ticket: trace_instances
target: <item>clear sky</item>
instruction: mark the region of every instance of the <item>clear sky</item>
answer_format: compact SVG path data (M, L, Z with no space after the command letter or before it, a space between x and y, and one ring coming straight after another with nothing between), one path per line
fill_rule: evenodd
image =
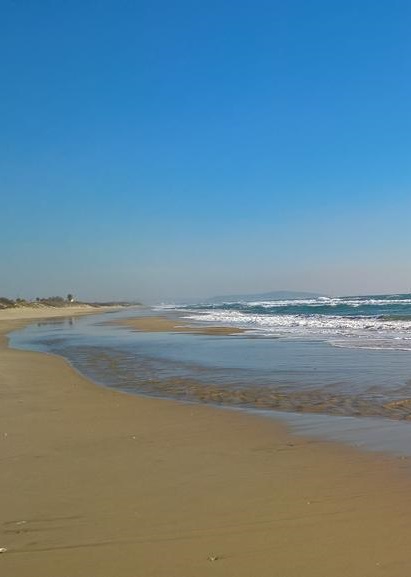
M286 289L316 290L335 294L409 291L411 287L411 3L407 0L88 0L0 0L0 295L31 297L72 292L84 299L139 298L148 301L170 297Z

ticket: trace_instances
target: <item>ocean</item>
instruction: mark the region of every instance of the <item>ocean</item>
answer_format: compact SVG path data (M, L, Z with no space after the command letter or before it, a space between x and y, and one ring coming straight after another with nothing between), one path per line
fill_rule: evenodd
M260 412L282 418L306 433L337 437L371 446L378 440L376 448L381 449L393 442L397 450L411 452L411 364L411 294L400 294L266 301L252 301L164 305L145 309L137 308L104 315L49 320L33 324L11 335L11 346L62 355L80 372L97 383L130 393L177 399L184 402L209 403L228 408ZM142 316L163 315L199 326L219 325L245 328L245 333L225 336L178 333L143 332L107 322Z
M323 339L333 346L404 350L411 350L411 294L335 297L321 297L301 300L251 301L208 303L184 306L180 308L189 320L220 324L251 329L261 335L310 339L315 338ZM164 308L173 309L174 305L165 305Z

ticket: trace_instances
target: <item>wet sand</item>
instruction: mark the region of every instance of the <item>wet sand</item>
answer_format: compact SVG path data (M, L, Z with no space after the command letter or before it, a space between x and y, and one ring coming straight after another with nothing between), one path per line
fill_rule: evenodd
M234 327L216 326L194 326L182 319L173 319L163 316L150 316L146 317L132 318L127 319L112 321L111 324L115 324L136 330L148 332L175 332L205 335L220 335L224 336L245 333L244 329Z
M340 445L290 436L285 428L269 420L237 412L128 395L96 386L77 374L63 359L38 353L7 349L4 334L27 321L0 321L0 398L1 495L0 540L0 575L10 577L132 577L184 577L217 575L223 577L372 577L408 577L411 560L409 537L411 526L411 473L408 459L366 454Z

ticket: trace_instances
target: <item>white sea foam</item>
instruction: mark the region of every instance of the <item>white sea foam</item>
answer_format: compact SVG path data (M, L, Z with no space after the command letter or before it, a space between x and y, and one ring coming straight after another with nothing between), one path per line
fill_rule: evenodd
M411 331L411 320L396 321L370 317L350 317L334 315L296 315L292 314L274 315L267 314L263 315L227 310L212 310L200 314L193 311L186 317L192 320L201 321L240 325L243 327L249 327L269 329L302 328L319 330L346 331L358 330L375 331L383 331L390 330L396 333L406 331Z
M334 346L399 349L411 350L411 295L380 295L270 300L245 300L240 302L208 303L176 307L168 305L164 307L184 311L188 320L232 326L253 330L263 335L299 338L320 338L329 342Z
M206 308L230 306L251 307L271 308L294 307L324 307L328 306L331 307L344 306L356 308L364 306L376 306L389 307L393 305L407 305L411 306L411 296L405 298L401 295L391 295L382 299L377 296L363 297L322 297L303 299L256 300L227 301L216 303L200 303L196 305L196 309L202 306ZM159 310L164 309L182 309L187 308L183 305L165 304L154 307Z
M256 314L227 310L213 310L200 313L192 310L187 312L185 318L192 321L225 325L254 330L261 334L288 337L315 338L322 338L335 346L343 346L367 348L382 348L411 350L411 320L397 321L366 317L348 317L333 315L299 315L285 314L281 315L269 314Z
M355 297L351 298L343 297L321 297L313 299L300 299L284 300L262 301L241 301L240 303L228 302L223 304L240 304L248 306L259 306L265 308L267 308L301 306L318 307L329 306L333 307L340 306L350 306L356 308L362 306L380 306L403 305L411 305L411 298L394 298L386 299Z

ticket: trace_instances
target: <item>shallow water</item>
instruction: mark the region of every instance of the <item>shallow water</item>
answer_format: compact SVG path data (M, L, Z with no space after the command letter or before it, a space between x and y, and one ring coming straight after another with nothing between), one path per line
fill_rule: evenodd
M333 347L321 340L288 338L253 338L249 335L223 336L210 336L175 333L143 333L105 324L106 320L153 313L152 311L128 310L113 314L67 319L55 319L33 324L11 335L11 346L63 355L78 370L98 383L130 392L249 409L259 409L280 415L294 426L304 425L301 432L333 436L352 443L350 430L356 442L383 449L398 441L397 451L404 452L405 439L411 438L411 422L393 423L392 419L407 419L411 417L411 353L397 350L370 350ZM296 419L295 413L310 413ZM370 444L371 436L378 441ZM364 421L363 416L375 417Z

